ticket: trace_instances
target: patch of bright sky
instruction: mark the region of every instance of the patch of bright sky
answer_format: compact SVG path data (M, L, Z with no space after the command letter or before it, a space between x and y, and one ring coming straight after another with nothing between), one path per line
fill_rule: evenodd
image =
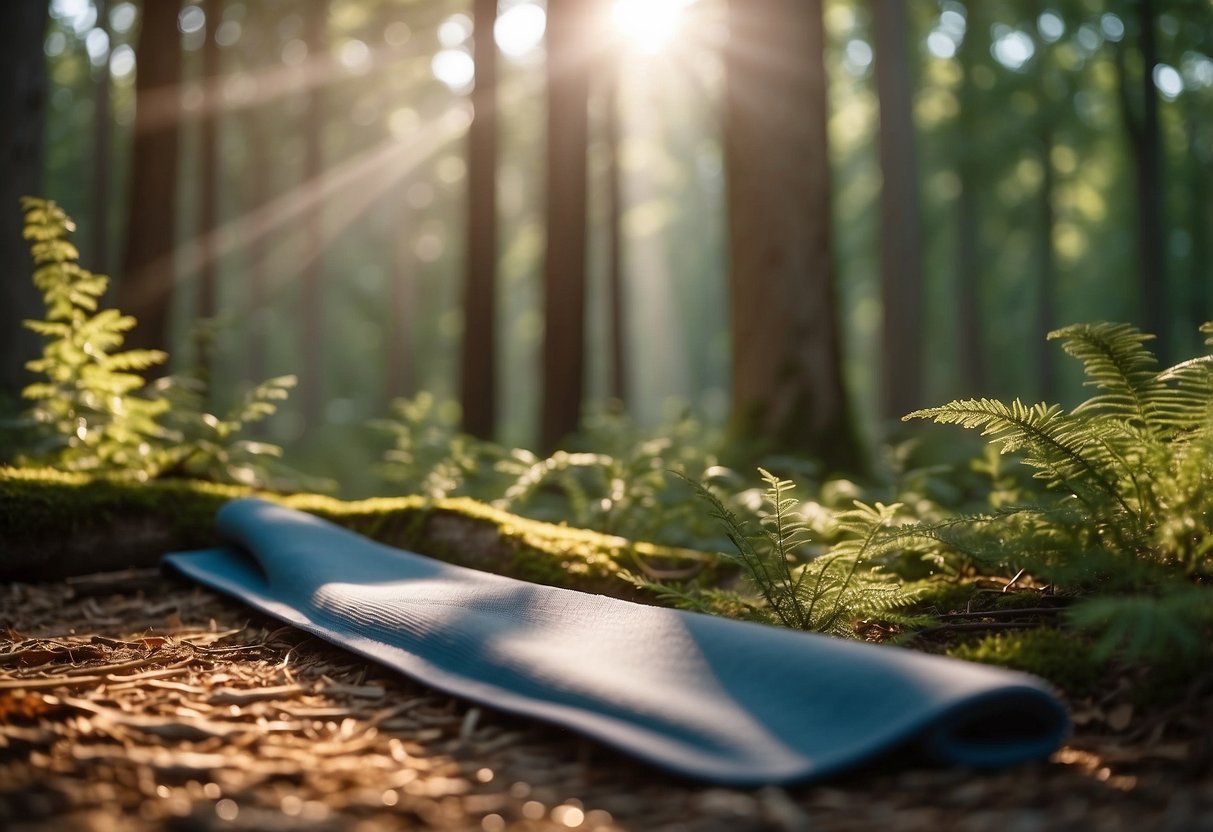
M1184 54L1182 61L1183 77L1187 86L1196 87L1208 87L1213 86L1213 60L1206 56L1195 52L1189 51Z
M442 46L449 49L461 45L467 41L472 34L473 24L471 18L464 14L460 13L449 17L439 26L437 34L438 39Z
M1000 26L995 28L995 39L990 52L998 62L1009 69L1018 70L1028 61L1032 58L1035 52L1035 45L1031 37L1023 31Z
M928 51L935 57L946 60L954 57L959 46L963 42L967 25L964 7L954 2L945 2L936 27L929 33L926 44Z
M135 5L129 2L122 2L111 8L109 13L110 27L116 33L123 34L129 31L133 26L137 16L137 11Z
M190 34L201 31L205 25L205 14L199 6L195 5L188 5L181 10L178 17L178 28L184 34Z
M1037 28L1043 40L1048 43L1055 43L1065 34L1065 25L1063 20L1055 13L1051 11L1045 11L1039 15L1037 22Z
M82 36L96 24L96 10L90 0L51 0L50 12L55 18L68 24L78 36Z
M1118 42L1123 38L1125 31L1125 27L1123 21L1115 14L1109 12L1102 15L1100 19L1100 29L1107 40L1113 42Z
M616 0L612 5L611 16L615 27L632 48L642 53L651 55L659 52L671 42L679 30L684 9L692 0Z
M863 75L871 65L873 60L873 52L871 46L865 41L857 38L849 41L844 50L843 60L844 68L853 75Z
M445 84L454 92L465 92L469 90L474 78L474 60L465 50L448 48L442 50L435 55L431 62L431 70L435 78Z
M1154 69L1153 76L1154 84L1165 99L1174 100L1183 92L1184 82L1179 72L1173 67L1167 64L1157 64Z
M135 67L135 54L133 48L126 44L121 44L114 49L110 57L110 71L114 78L120 80L131 76Z
M85 44L91 63L95 66L103 65L109 59L110 45L110 38L102 28L98 27L90 30L85 39Z
M511 6L499 15L494 25L494 39L502 53L511 58L523 58L538 47L542 41L546 26L546 14L543 8L531 2L521 2Z
M371 63L371 53L367 44L358 39L349 39L342 44L338 52L338 59L343 66L352 73L359 74L364 73L370 69Z

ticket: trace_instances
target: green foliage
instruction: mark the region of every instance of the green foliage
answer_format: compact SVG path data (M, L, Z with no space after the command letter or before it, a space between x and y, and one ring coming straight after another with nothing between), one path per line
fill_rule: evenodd
M34 436L18 460L24 464L51 466L58 469L132 476L138 479L177 476L258 486L278 484L266 463L282 455L278 446L241 438L245 427L270 416L295 382L293 375L268 380L252 389L237 408L223 418L206 411L209 387L199 375L168 377L150 388L139 372L168 360L166 353L156 350L121 350L126 332L136 325L135 319L114 309L99 309L109 279L79 267L77 250L68 238L75 224L53 201L25 196L25 239L29 240L35 267L33 279L45 302L46 318L24 322L27 327L48 339L40 358L27 362L27 368L46 379L26 386L22 395L33 402L27 420Z
M427 391L414 398L393 402L391 419L372 422L372 426L392 437L393 446L385 452L380 473L403 491L436 497L467 496L490 502L501 510L639 540L649 540L677 546L699 545L714 535L700 512L696 511L681 482L669 476L671 471L701 478L708 472L719 478L730 473L717 465L702 425L686 416L647 435L637 431L625 417L606 413L590 417L570 450L560 450L546 457L522 448L511 449L460 433L458 406L439 402Z
M1049 489L1034 504L937 522L918 522L899 530L899 534L935 541L946 552L991 564L1001 561L1005 568L1022 568L1040 577L1099 595L1076 606L1071 621L1102 632L1101 651L1121 648L1128 656L1197 656L1213 621L1213 599L1205 586L1213 573L1213 425L1213 357L1204 356L1161 371L1145 344L1150 337L1126 324L1097 323L1066 327L1051 334L1079 362L1096 394L1068 413L1057 405L967 399L909 414L906 419L924 418L981 431L1002 454L1016 454ZM1206 343L1213 346L1213 327L1205 325Z
M880 532L893 522L897 506L866 505L857 501L852 509L837 513L832 520L841 542L826 548L798 508L798 501L790 496L794 484L760 468L765 485L763 509L756 524L738 517L709 487L694 484L698 496L709 505L709 515L721 524L734 551L724 555L736 561L744 570L757 597L750 600L739 593L674 586L630 573L626 577L680 607L769 621L798 629L854 636L854 621L863 616L883 616L911 601L912 597L873 571L874 559L881 549Z
M985 635L975 641L966 641L951 648L947 653L954 658L1012 668L1048 678L1071 695L1082 695L1091 693L1102 679L1105 666L1093 652L1089 641L1054 628L1045 627Z
M103 471L145 469L153 464L156 442L166 435L156 419L168 408L168 402L140 395L146 382L137 372L167 360L165 353L153 350L121 350L125 333L135 325L134 319L113 309L98 309L109 279L89 272L78 265L78 251L67 237L74 227L69 217L53 202L26 196L22 201L25 217L25 231L35 265L33 280L43 297L47 310L46 319L25 321L25 326L48 339L40 358L27 362L28 369L46 378L23 389L23 396L33 402L29 412L38 439L29 456L63 469Z

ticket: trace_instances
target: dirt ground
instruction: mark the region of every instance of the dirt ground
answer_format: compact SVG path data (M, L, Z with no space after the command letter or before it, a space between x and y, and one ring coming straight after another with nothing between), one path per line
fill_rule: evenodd
M1104 701L1070 702L1076 732L1051 760L992 773L923 768L907 760L887 762L821 784L739 791L676 779L565 731L451 699L249 610L237 602L151 570L0 588L0 828L20 832L83 830L353 830L357 832L404 829L511 830L922 830L1024 832L1035 830L1213 830L1213 690L1199 679L1180 704L1150 709L1135 707L1113 693Z

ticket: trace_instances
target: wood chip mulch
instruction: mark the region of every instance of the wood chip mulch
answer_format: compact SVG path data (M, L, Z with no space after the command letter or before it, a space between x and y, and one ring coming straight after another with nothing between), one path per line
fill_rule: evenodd
M889 762L819 784L743 791L678 780L567 732L452 699L265 617L212 592L151 571L132 571L39 585L13 584L0 589L0 829L24 832L71 830L288 830L373 832L398 829L513 830L945 830L952 832L1059 830L1213 830L1213 691L1201 684L1178 706L1147 711L1113 698L1070 703L1077 723L1073 738L1049 761L986 774Z

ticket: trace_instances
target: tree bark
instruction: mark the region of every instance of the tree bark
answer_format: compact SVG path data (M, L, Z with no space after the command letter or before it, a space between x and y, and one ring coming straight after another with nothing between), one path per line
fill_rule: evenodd
M725 150L729 218L732 393L732 433L741 440L762 440L769 450L813 455L834 469L855 469L860 460L842 377L841 340L830 241L830 175L826 127L827 112L822 7L820 0L729 0L730 43L726 53Z
M306 429L312 429L322 424L326 390L326 357L323 271L324 201L317 199L307 208L301 223L305 237L304 262L300 277L300 318L299 322L300 354L303 358L300 379L302 408ZM305 187L318 185L324 167L323 136L325 108L325 96L321 83L308 86L304 131L305 145L303 171ZM329 0L308 0L305 6L305 34L310 60L316 61L328 47L328 24Z
M112 42L106 60L95 70L97 75L94 85L93 177L91 199L91 220L90 265L92 270L109 275L110 166L112 150L111 75L108 58L112 51ZM97 25L107 36L107 43L111 33L108 20L108 0L95 0L97 15Z
M622 216L625 209L622 185L622 174L620 162L621 142L619 88L621 80L621 70L618 53L613 50L604 62L605 83L604 140L608 147L606 185L608 193L607 244L608 344L610 364L609 391L610 397L621 405L626 404L628 397L628 377L625 321L626 295L624 284L622 233Z
M220 52L216 34L222 14L223 0L204 0L205 38L202 50L202 73L203 95L200 125L199 196L199 221L198 225L199 259L196 318L211 319L218 314L218 248L216 236L218 232L219 114L222 99L220 92ZM207 375L212 370L213 345L208 337L199 345L198 368Z
M542 388L540 445L549 452L579 427L584 386L587 213L587 187L588 93L594 5L580 0L549 0L547 13L548 149L545 262L544 267L544 338L542 352Z
M979 0L967 3L966 34L959 53L962 76L959 92L958 134L956 138L959 195L956 201L957 223L956 299L957 341L956 352L959 357L960 397L979 396L987 393L987 371L982 326L983 319L980 286L982 248L978 191L980 187L978 145L974 140L979 120L979 94L972 78L974 66L986 47L987 39L977 37L985 22L979 18Z
M497 248L496 180L497 155L496 76L497 51L493 33L497 12L497 0L475 0L473 7L474 23L473 55L475 63L474 87L471 96L474 115L468 134L467 222L461 386L462 425L465 432L483 439L493 439L496 424L495 311Z
M39 339L21 325L23 319L43 317L39 296L30 277L33 267L26 241L22 240L23 216L19 198L24 195L38 195L42 189L43 143L47 103L47 74L43 47L48 14L46 0L8 0L0 5L0 76L5 80L0 90L0 164L0 338L0 411L7 409L6 399L16 403L23 387L33 379L24 368L24 362L37 356Z
M176 194L181 116L180 89L182 74L182 54L178 24L179 2L146 2L136 49L136 110L133 141L129 215L123 269L116 288L117 306L137 319L138 325L128 333L127 344L132 347L168 349L170 345L171 302L174 285L174 252L176 217ZM164 365L157 365L146 372L150 376L164 374Z
M894 419L922 406L923 339L922 326L924 288L921 243L921 213L910 79L911 66L907 51L909 32L907 11L903 0L871 0L876 78L880 117L879 150L882 177L880 243L881 247L882 349L882 400L884 417Z
M1169 299L1165 242L1165 203L1161 156L1161 140L1158 111L1159 95L1154 79L1154 72L1158 64L1155 26L1156 16L1153 0L1139 0L1140 51L1143 65L1141 82L1142 102L1142 117L1140 128L1134 135L1139 210L1140 302L1143 328L1157 337L1153 347L1165 366L1171 359L1170 340Z

